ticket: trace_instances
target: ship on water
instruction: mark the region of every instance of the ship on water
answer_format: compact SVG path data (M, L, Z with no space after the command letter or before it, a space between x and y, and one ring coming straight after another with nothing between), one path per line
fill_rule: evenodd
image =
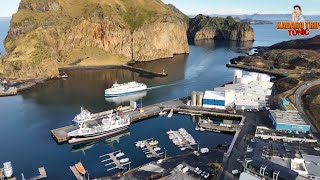
M119 116L115 114L109 114L107 118L103 118L101 122L97 124L93 125L88 125L84 122L79 125L79 129L69 132L68 134L72 139L68 140L70 144L74 144L92 141L98 139L105 138L103 137L111 136L117 133L123 132L123 131L127 130L130 124L130 118L127 116Z
M75 123L79 125L84 122L91 120L93 120L92 115L88 110L83 108L82 106L80 109L80 113L76 115L72 121Z
M105 96L108 97L115 97L124 95L129 94L130 94L143 91L147 89L147 85L133 81L127 83L119 84L116 82L114 83L112 87L105 90Z

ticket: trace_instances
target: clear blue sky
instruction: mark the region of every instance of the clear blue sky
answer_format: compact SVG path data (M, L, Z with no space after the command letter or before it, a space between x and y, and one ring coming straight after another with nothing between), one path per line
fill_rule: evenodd
M261 0L162 0L166 3L170 3L174 5L186 14L197 14L201 13L208 14L250 14L258 12L259 13L292 13L292 5L299 4L302 8L303 14L320 14L320 0L269 0L265 1ZM0 0L0 17L6 17L10 16L17 11L20 0Z

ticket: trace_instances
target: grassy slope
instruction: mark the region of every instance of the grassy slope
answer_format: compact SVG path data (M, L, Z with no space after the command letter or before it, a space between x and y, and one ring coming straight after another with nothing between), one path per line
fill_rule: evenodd
M306 96L304 96L304 102L306 109L308 112L312 117L312 119L318 130L320 130L320 94L320 86L318 86L314 88L310 90L309 90Z

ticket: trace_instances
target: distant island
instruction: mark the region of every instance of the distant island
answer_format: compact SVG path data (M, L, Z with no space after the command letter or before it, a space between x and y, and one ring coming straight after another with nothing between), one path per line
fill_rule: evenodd
M189 18L189 27L187 33L188 38L196 40L211 39L233 40L240 41L250 41L254 40L254 32L252 27L248 23L244 22L238 22L230 16L225 18L217 17L211 17L200 14L193 18Z
M273 24L273 22L268 20L256 20L248 18L246 19L242 19L238 17L235 17L237 18L233 18L238 22L247 23L251 25L255 25L266 24Z

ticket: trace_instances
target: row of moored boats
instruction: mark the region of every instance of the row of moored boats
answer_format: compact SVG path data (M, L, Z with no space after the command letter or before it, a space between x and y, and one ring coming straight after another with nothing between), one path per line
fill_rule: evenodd
M167 132L169 138L173 143L179 147L181 147L181 150L185 150L185 146L188 144L192 146L197 144L195 140L184 128L181 128L177 130L179 131L173 131L171 130Z

